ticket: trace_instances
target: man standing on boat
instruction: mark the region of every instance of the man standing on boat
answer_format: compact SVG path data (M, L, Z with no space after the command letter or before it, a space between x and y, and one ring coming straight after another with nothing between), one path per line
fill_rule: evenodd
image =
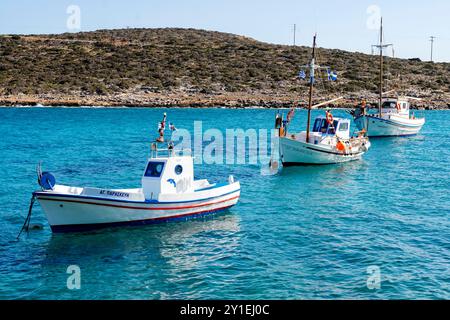
M366 111L366 101L367 100L363 99L361 105L361 114L364 115L365 115Z

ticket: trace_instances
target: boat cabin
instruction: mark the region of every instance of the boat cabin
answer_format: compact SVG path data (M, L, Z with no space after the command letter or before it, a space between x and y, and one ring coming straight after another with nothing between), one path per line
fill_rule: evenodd
M333 124L331 125L328 123L326 117L320 117L316 118L313 128L312 132L317 134L318 133L324 136L330 135L332 136L336 136L342 139L350 139L350 119L334 118L333 120Z
M410 104L409 103L407 99L399 98L388 98L383 100L382 107L382 113L386 114L391 113L409 115Z
M158 200L159 194L173 194L193 192L195 188L193 158L190 156L178 155L169 153L169 156L165 157L152 156L148 161L142 177L142 188L146 200Z

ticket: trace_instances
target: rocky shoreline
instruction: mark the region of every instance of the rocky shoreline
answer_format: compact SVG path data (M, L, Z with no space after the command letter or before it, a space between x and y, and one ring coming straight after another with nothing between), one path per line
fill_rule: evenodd
M307 108L307 97L299 97L292 94L271 94L225 93L210 94L192 93L169 92L167 93L158 93L132 94L128 93L109 95L84 95L80 94L68 95L49 94L29 95L0 95L0 106L35 106L102 107L163 107L208 108L213 107L246 108L254 107L265 108L288 108L293 106L294 102L298 100L298 108ZM450 96L426 98L420 101L411 101L411 108L421 110L437 110L450 109ZM333 108L349 108L357 105L363 98L367 99L368 103L377 104L377 97L373 93L347 95L345 98L331 105L322 106L322 108L332 107ZM316 102L331 100L336 96L324 96L320 98L316 98Z

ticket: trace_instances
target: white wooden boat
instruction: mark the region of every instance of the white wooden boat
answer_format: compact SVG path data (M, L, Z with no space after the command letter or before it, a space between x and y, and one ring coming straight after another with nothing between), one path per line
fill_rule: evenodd
M383 75L383 50L393 44L383 44L383 21L381 18L380 31L380 43L376 46L380 51L380 75L379 90L378 113L374 114L369 112L364 104L351 112L354 118L355 123L360 130L366 130L369 137L382 137L405 136L417 135L425 123L425 118L417 118L410 114L410 106L409 99L418 99L409 97L388 98L384 98L383 87L384 78Z
M400 97L398 98L391 98L383 99L381 112L377 113L367 114L363 113L361 109L356 109L353 115L356 126L361 130L366 129L369 137L410 136L418 134L425 123L425 118L417 118L413 115L410 114L410 104L407 97Z
M280 137L279 143L281 160L284 166L310 165L331 164L346 162L360 159L370 147L370 143L367 137L361 134L357 137L350 137L350 119L335 118L330 125L325 117L318 117L315 121L312 132L309 133L309 143L307 132L304 131L298 134L289 134L284 137Z
M34 196L39 202L47 218L53 232L66 232L83 231L101 228L128 225L141 225L172 220L184 220L218 212L230 208L238 202L240 195L240 185L231 175L226 183L212 184L206 180L194 180L193 156L171 150L159 151L153 150L143 174L140 188L132 189L107 189L87 187L76 187L56 184L53 176L48 173L39 174L39 180L42 190L34 192ZM161 152L166 152L166 156L160 156Z
M332 113L327 111L326 117L318 117L315 121L312 132L310 132L311 112L313 108L328 104L341 99L339 98L312 106L313 89L315 81L315 71L318 69L324 69L331 70L327 67L322 67L316 64L316 36L314 36L312 55L310 64L304 67L309 68L310 79L309 92L309 100L306 131L301 132L297 134L288 134L288 127L292 117L293 108L285 121L277 115L275 127L279 129L279 146L280 156L283 166L308 165L333 164L351 161L360 159L365 152L370 148L370 143L368 139L365 135L365 131L361 131L356 137L350 137L350 119L333 119Z

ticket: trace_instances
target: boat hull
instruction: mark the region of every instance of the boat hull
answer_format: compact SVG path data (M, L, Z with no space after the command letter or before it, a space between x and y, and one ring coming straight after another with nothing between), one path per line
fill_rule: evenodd
M340 163L352 161L360 159L365 152L361 152L348 154L344 154L340 152L335 152L329 149L309 143L282 137L280 140L280 152L281 160L284 166L316 165L323 165Z
M365 115L355 118L355 123L359 130L362 130L366 128L369 137L382 137L405 136L410 136L418 134L425 123L425 119L410 119L399 117L390 117L389 119L381 118L375 116L369 115Z
M36 192L35 194L50 224L52 231L56 233L85 231L118 226L130 226L143 225L178 220L185 220L211 214L228 209L238 202L240 195L240 187L238 182L209 191L209 196L205 198L187 201L165 202L152 201L148 202L125 201L59 194L48 192Z

